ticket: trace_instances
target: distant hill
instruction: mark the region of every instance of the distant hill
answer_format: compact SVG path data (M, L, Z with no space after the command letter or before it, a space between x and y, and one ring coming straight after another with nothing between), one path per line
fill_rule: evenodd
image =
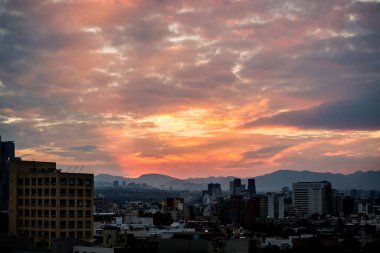
M274 191L278 191L285 186L292 188L292 183L300 181L321 181L326 180L332 183L333 188L344 190L347 189L380 190L380 171L355 172L355 173L346 175L340 174L304 171L280 170L278 171L264 175L255 177L256 181L256 187L258 192ZM127 178L118 176L114 176L106 174L100 174L95 176L95 183L96 187L108 186L112 186L112 182L116 180L120 182L126 181L126 184L133 182L138 183L146 183L151 186L161 189L169 189L198 191L207 189L207 183L220 183L223 191L228 191L229 187L229 182L235 177L218 177L198 178L180 179L160 174L144 174L137 178ZM247 178L242 178L242 184L247 184Z
M134 182L135 183L145 183L151 186L161 189L170 189L170 188L178 190L190 190L194 191L203 189L203 185L199 185L183 180L165 175L159 174L144 174L137 178L129 178L118 176L114 176L106 174L100 174L95 176L94 180L95 182L95 186L101 187L112 186L113 181L124 182L127 184Z

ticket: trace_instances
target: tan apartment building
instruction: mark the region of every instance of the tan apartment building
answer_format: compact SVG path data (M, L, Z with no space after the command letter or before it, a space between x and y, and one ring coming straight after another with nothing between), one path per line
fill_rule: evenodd
M93 235L93 216L94 178L93 174L75 173L64 173L56 169L56 163L14 160L10 162L9 173L9 232L12 234L24 233L35 237L38 242L49 246L54 238L69 237L79 239L92 239Z

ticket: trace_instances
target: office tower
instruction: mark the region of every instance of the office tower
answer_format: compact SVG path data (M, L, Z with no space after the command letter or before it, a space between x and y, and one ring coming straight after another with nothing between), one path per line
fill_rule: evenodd
M298 208L305 216L309 216L316 213L321 215L332 214L332 192L331 183L324 181L321 182L301 182L293 183L293 203L294 207Z
M248 190L249 196L251 196L257 193L256 192L255 178L251 178L249 179L248 180Z
M268 194L267 192L268 202L268 213L267 217L270 218L277 218L281 219L284 218L284 209L285 211L284 204L284 195L273 192L269 192Z
M234 184L234 195L239 196L240 196L242 192L241 189L241 180L240 178L236 178L233 180Z
M14 142L10 141L2 142L1 137L0 135L0 210L7 211L8 209L8 191L9 185L8 181L9 173L9 161L15 159L15 147Z
M217 183L213 184L215 183L209 183L208 185L208 189L207 191L208 195L212 197L214 199L216 199L222 195L221 189L221 185Z
M10 163L9 194L10 199L9 204L9 230L10 234L16 234L23 233L29 235L35 236L37 242L42 246L49 246L54 238L65 237L69 237L79 239L92 239L93 235L93 184L94 178L93 174L71 173L64 173L56 169L56 163L12 160Z
M113 186L114 188L118 188L119 186L119 181L113 181Z

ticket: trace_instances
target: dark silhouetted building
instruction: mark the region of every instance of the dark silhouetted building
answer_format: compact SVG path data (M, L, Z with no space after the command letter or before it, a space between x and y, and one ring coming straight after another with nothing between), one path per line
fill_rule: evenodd
M248 180L248 190L249 196L251 196L257 193L256 192L255 178L251 178L249 179Z
M215 199L219 198L222 194L221 187L221 185L217 183L209 183L208 185L208 189L207 191L208 195L214 198Z
M242 196L242 190L241 179L239 178L235 178L234 180L230 182L230 194L232 198L238 197Z
M9 161L15 159L15 147L14 142L10 141L3 142L0 135L0 210L3 211L7 211L8 209L8 205L9 197L8 199L9 179Z

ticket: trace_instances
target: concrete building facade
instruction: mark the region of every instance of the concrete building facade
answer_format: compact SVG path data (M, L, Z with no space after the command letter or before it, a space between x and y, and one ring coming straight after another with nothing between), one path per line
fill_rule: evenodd
M9 191L9 230L10 234L16 234L20 233L35 236L36 240L48 246L51 245L52 240L56 238L68 237L78 239L92 239L93 235L93 218L94 178L93 174L75 173L64 173L56 169L56 164L49 162L21 161L15 160L10 162Z
M332 192L331 183L325 181L320 182L301 182L293 183L293 206L299 209L304 216L309 216L313 214L318 214L322 215L331 214L332 210Z

